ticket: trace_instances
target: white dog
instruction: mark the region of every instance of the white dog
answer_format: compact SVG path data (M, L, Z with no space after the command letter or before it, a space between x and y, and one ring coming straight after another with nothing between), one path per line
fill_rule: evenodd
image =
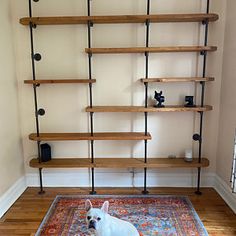
M109 202L107 201L104 202L101 209L95 208L92 207L92 202L91 204L90 200L86 200L85 204L85 208L87 212L86 222L87 222L89 230L94 231L94 232L96 236L139 236L139 234L137 230L132 224L128 222L114 217L108 214Z

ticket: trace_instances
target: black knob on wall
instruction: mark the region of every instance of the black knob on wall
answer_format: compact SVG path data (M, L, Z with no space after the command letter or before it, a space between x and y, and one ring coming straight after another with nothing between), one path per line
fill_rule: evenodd
M39 53L35 53L37 54L34 54L34 58L36 61L40 61L42 57L41 56Z
M38 2L40 0L33 0L34 2Z
M201 139L200 135L198 134L194 134L193 136L193 140L196 141L200 141Z
M45 110L41 108L38 110L38 115L42 116L45 115Z

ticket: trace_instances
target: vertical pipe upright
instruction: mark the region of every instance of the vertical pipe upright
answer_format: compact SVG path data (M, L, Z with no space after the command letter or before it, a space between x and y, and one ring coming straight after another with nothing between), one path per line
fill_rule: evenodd
M203 112L199 112L200 114L200 123L199 142L199 149L198 154L199 152L198 158L198 162L201 163L202 155L202 142L203 124ZM203 68L202 75L203 79L206 75L207 59L207 52L205 51L201 53L203 56ZM208 42L208 28L209 24L208 20L204 20L203 23L205 26L205 33L204 42L204 46L207 46ZM204 105L205 91L205 81L201 82L201 107L205 106ZM200 187L201 169L199 166L198 170L197 189L195 193L199 195L201 195ZM206 13L209 14L210 0L207 0Z
M145 78L147 79L149 75L149 53L147 52L145 52ZM146 20L146 48L150 47L149 46L150 25L150 20ZM147 168L144 168L144 188L142 192L144 194L148 194L147 187ZM148 83L146 82L144 83L145 87L145 108L147 108L148 104ZM148 131L148 113L146 112L144 113L145 119L145 135L147 135ZM144 160L146 164L147 162L147 140L144 140ZM147 0L147 15L150 15L150 0Z
M87 24L88 30L88 48L91 48L91 28L93 25L93 23L89 20ZM92 54L90 53L88 54L89 66L89 79L92 80ZM90 194L96 194L94 180L95 176L94 175L94 168L92 168L91 171L92 179L91 177L92 183L92 189L90 192ZM89 91L90 101L90 105L91 109L93 106L93 102L92 83L93 82L89 83ZM91 155L91 163L94 163L94 140L92 140L90 141ZM90 129L91 135L92 137L94 132L93 123L93 112L90 112ZM87 0L87 12L88 16L91 16L91 8L90 1L92 0Z
M34 58L35 53L34 52L34 43L33 28L36 27L31 21L29 25L30 31L31 50L32 72L32 79L35 80L36 80L35 59ZM37 136L38 138L40 133L39 128L39 119L38 110L37 91L37 85L35 84L33 84L34 97L35 111L35 116L36 128ZM42 168L39 168L40 187L39 195L44 193L43 189L42 176ZM38 154L38 158L40 164L41 162L40 143L40 142L41 141L37 141ZM31 19L32 15L32 4L31 0L29 0L29 16Z

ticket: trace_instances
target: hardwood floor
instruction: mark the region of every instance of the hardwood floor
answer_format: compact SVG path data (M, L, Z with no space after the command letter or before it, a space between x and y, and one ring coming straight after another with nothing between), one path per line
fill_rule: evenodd
M89 190L85 188L45 188L46 193L43 195L38 195L38 188L28 188L3 217L0 221L0 236L21 235L33 236L56 195L79 194L88 194ZM185 195L189 197L194 207L205 226L210 236L218 236L225 235L230 236L236 235L236 216L217 193L213 188L206 188L202 189L203 195L201 196L194 195L194 189L188 188L149 188L150 194L168 194ZM141 189L137 188L96 188L98 194L140 194Z

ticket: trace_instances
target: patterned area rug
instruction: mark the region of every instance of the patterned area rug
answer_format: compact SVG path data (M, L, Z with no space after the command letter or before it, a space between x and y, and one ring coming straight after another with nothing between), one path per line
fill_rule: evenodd
M110 204L109 213L114 216L131 222L137 228L141 235L146 236L204 236L208 235L203 225L188 198L183 196L163 196L159 195L141 196L133 196L57 196L49 210L36 234L38 236L60 235L67 236L86 236L90 235L85 222L86 212L84 208L85 200L90 199L94 207L100 208L105 200L108 200Z

